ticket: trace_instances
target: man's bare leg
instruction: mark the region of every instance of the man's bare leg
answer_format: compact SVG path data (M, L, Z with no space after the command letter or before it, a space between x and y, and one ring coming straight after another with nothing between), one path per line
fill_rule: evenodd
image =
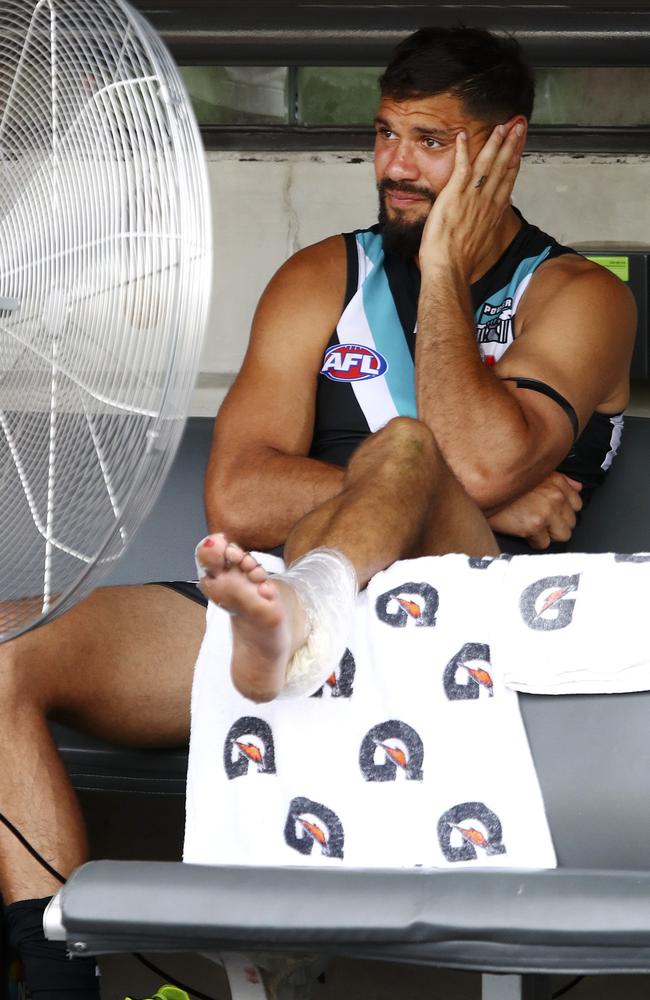
M404 557L457 551L477 555L496 555L500 551L485 519L449 470L424 423L400 417L369 438L357 449L347 468L342 492L303 518L292 531L285 546L285 560L290 564L312 549L325 546L343 553L353 564L360 590L376 572ZM250 555L219 534L199 545L198 558L208 573L200 587L209 598L234 613L232 678L240 693L256 701L268 701L278 694L284 682L289 659L305 641L307 628L304 611L294 589L280 579L271 579Z
M104 588L54 622L0 647L0 809L55 869L65 876L86 859L86 839L77 801L47 727L48 716L108 740L133 746L178 745L188 740L189 706L193 667L204 632L204 608L164 587ZM4 903L50 895L60 884L33 859L10 832L0 824L0 887Z

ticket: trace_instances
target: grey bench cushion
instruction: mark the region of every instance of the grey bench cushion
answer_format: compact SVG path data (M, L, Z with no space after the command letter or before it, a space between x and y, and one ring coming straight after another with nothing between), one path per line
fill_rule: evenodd
M334 954L499 972L572 971L644 972L650 970L650 875L620 872L405 871L367 872L358 870L215 868L179 864L124 862L94 862L76 871L59 895L67 939L95 953L119 951L235 950Z

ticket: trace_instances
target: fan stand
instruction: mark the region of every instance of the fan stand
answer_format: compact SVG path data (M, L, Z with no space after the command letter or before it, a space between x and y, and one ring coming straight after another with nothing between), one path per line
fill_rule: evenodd
M310 1000L314 981L324 972L325 963L315 958L302 959L283 958L279 957L269 960L260 961L256 956L250 956L242 952L201 953L203 957L214 963L223 967L227 977L232 1000Z
M323 970L325 964L321 961L315 969L315 960L296 963L290 959L276 960L274 972L270 975L262 971L252 958L243 953L203 953L203 957L223 967L226 973L232 1000L311 1000L312 988L317 977ZM551 1000L550 978L546 975L538 974L515 975L511 974L498 975L481 973L481 1000Z

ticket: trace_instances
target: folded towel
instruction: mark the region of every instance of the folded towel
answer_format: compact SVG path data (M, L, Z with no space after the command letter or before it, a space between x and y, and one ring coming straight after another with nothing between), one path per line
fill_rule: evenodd
M555 859L538 783L514 693L493 675L490 633L498 602L497 584L508 568L505 560L471 560L461 554L399 562L375 577L358 600L349 647L338 668L313 697L281 700L257 706L234 691L228 671L231 644L229 616L212 604L208 609L206 633L197 664L192 699L192 730L188 778L185 860L192 863L267 865L346 865L371 868L392 867L502 866L553 867Z
M492 636L492 649L497 671L507 687L520 691L543 694L631 692L650 689L650 644L645 623L647 586L650 578L650 556L642 553L631 555L565 553L545 556L518 556L509 561L501 586L499 619Z

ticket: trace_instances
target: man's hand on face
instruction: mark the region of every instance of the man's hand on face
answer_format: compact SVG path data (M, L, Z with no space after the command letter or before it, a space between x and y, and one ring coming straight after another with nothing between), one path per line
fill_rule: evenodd
M533 549L546 550L552 541L568 541L571 537L576 521L576 514L582 507L580 492L582 484L558 472L553 472L532 490L511 503L496 514L487 519L493 531L525 538Z
M456 136L454 168L449 180L436 199L428 216L420 245L419 262L423 276L432 268L440 265L458 268L463 278L469 282L489 244L491 235L510 203L510 198L520 165L524 142L525 128L521 121L495 127L474 161L470 162L466 132L461 132Z

